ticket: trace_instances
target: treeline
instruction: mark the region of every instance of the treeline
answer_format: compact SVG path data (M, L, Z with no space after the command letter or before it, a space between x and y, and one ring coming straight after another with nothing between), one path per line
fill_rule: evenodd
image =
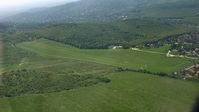
M0 33L9 34L15 34L16 32L20 32L30 30L37 29L49 26L53 24L54 23L47 23L43 24L39 23L41 24L37 23L11 23L7 22L3 23L0 22Z
M85 49L105 49L112 45L120 45L124 47L124 48L128 48L139 43L144 41L148 39L152 39L152 41L154 37L158 38L162 38L170 34L175 34L185 30L184 27L178 26L173 25L158 21L146 20L140 20L134 19L132 20L120 21L103 24L80 24L74 23L66 24L54 25L49 27L36 30L29 31L18 33L12 36L11 40L16 43L21 42L33 40L41 38L52 40L66 44L74 46L78 48Z
M175 73L167 74L169 73L159 72L153 72L143 69L138 69L138 70L126 68L119 67L115 70L118 72L136 72L148 74L155 75L163 77L168 77L176 79L184 79L185 76L181 75L175 75ZM198 82L199 80L198 78L186 78L186 80L191 81Z
M24 70L19 70L3 73L2 78L2 86L0 86L0 96L3 97L12 97L21 95L26 94L35 94L46 93L59 92L64 90L68 90L80 87L90 86L95 84L102 83L106 83L110 82L110 80L104 77L100 77L92 75L72 75L68 74L62 75L50 73L43 72L39 71L28 70L22 69Z
M124 71L136 72L143 73L156 75L161 76L169 76L169 74L162 72L155 73L147 70L141 69L135 70L137 69L132 69L126 68L118 67L116 71L119 72L126 72Z

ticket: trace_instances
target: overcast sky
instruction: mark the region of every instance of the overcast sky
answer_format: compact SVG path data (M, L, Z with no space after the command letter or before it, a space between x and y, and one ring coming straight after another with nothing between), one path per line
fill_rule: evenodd
M68 2L79 1L77 0L0 0L0 16L4 16L2 15L6 16L7 15L16 13L26 10L33 8L45 7L57 5L63 4Z

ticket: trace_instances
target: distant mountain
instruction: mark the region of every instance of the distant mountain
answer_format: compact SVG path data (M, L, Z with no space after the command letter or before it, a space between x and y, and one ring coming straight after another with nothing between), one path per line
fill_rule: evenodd
M10 17L5 19L5 21L13 22L18 23L63 23L67 22L69 23L76 22L101 22L113 20L123 20L139 16L139 13L140 9L148 7L157 4L169 3L179 1L183 1L181 0L79 0L81 1L74 2L67 4L59 6L48 8L44 8L33 10Z
M184 23L195 24L199 24L199 0L184 0L186 1L182 1L170 3L166 3L157 5L153 5L144 9L141 11L140 12L141 17L156 18L162 18L162 19L176 23Z

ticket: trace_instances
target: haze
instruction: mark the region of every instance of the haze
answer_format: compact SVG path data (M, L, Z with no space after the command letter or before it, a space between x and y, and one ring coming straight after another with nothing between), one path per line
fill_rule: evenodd
M77 1L79 0L0 0L0 18L2 18L6 16L10 16L10 15L22 12L29 9L34 8L46 7L59 5L70 2Z

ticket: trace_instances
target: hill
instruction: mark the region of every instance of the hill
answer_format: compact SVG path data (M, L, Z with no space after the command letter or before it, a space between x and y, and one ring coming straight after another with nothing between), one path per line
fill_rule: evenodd
M198 14L199 9L198 4L199 6L199 1L197 0L189 0L187 1L182 1L170 3L166 3L157 5L153 5L147 8L142 10L141 13L141 17L159 18L175 23L179 23L194 24L198 24L199 22L198 20L199 16L199 12Z
M44 28L30 31L26 31L18 33L12 36L12 41L20 42L23 41L34 40L40 38L44 38L71 45L79 48L86 49L102 49L107 48L112 45L121 45L125 47L126 48L128 48L137 44L149 41L157 40L165 37L170 35L179 34L188 31L189 29L188 27L181 25L175 25L169 24L163 21L143 20L132 19L132 20L119 21L101 24L77 23L62 24L58 25L54 25Z
M80 22L100 22L116 20L121 20L129 18L136 17L138 13L139 16L139 9L145 8L152 5L156 4L158 5L164 3L168 3L178 1L183 1L181 0L79 0L81 1L71 3L64 5L48 8L44 8L33 10L28 11L30 12L25 12L5 19L5 21L7 21L17 23L51 23Z

